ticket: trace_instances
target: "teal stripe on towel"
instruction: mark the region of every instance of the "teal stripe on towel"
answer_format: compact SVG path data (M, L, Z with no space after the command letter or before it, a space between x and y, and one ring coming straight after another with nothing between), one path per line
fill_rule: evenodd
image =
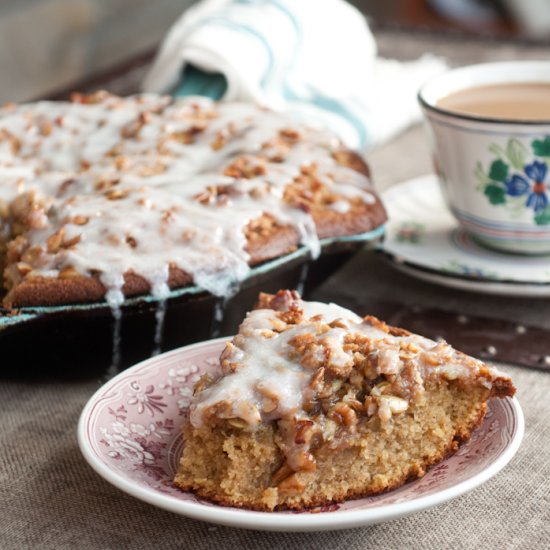
M173 95L177 97L184 96L204 96L216 100L221 99L227 90L227 81L224 75L220 73L207 73L198 69L192 65L188 64L183 71L182 82L173 90Z

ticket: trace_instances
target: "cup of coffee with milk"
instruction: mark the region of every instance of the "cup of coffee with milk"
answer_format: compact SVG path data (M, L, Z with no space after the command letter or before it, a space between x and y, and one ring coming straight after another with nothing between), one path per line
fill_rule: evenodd
M419 91L419 100L426 119L436 173L449 208L462 226L481 244L500 251L518 254L549 254L550 248L550 62L521 61L481 64L455 69L434 78Z

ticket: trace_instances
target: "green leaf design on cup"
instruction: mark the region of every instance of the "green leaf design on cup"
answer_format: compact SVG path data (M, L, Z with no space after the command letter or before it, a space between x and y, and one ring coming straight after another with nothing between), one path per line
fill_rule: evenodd
M501 182L505 182L507 178L508 174L508 165L501 160L495 160L491 165L489 174L489 178L494 181Z
M532 147L535 154L540 157L550 157L550 136L546 136L543 140L534 140L532 143Z
M485 187L484 193L488 198L491 204L495 205L502 204L506 203L506 193L504 188L495 184L491 183Z
M527 148L523 143L516 139L511 139L508 143L506 150L506 154L512 166L517 170L521 170L525 165L529 154L529 150Z
M534 220L537 225L546 225L550 224L550 207L546 207L545 209L535 216Z

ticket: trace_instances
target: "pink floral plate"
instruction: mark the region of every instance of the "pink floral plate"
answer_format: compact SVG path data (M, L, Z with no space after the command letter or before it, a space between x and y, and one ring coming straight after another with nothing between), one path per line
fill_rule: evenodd
M218 368L218 358L226 339L217 339L188 346L147 360L119 374L96 392L84 408L79 422L78 435L81 451L91 466L110 483L131 495L161 508L193 518L220 524L253 529L290 531L329 530L357 527L397 518L439 504L473 489L493 476L507 464L519 447L524 429L523 415L517 399L491 400L485 420L469 442L461 447L457 453L432 469L422 478L382 495L354 500L301 512L258 512L220 506L200 499L175 487L172 482L184 444L180 428L192 395L192 387L203 373L215 372Z

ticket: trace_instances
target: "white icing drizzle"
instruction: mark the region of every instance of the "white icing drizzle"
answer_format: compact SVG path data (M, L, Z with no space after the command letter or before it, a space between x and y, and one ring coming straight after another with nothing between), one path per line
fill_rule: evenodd
M298 283L296 286L296 290L299 295L303 295L304 293L306 281L307 281L309 272L310 264L309 262L305 262L302 266L301 269Z
M197 394L190 408L190 421L196 427L203 426L214 409L217 418L240 419L252 426L282 418L308 416L302 409L304 395L316 370L304 366L304 356L296 358L296 349L289 344L295 337L306 334L315 335L316 345L309 350L307 359L325 367L344 368L353 364L353 353L344 349L344 337L350 334L357 334L372 340L371 348L378 354L377 371L379 375L399 375L404 364L400 356L401 344L405 344L405 352L412 355L414 369L407 374L408 382L422 386L425 376L440 375L450 380L459 379L470 380L486 367L483 363L460 353L444 342L438 342L416 335L393 336L367 318L362 319L352 312L334 304L300 301L296 304L304 311L302 321L282 329L278 312L270 309L261 309L250 312L242 324L237 335L222 354L224 374L210 386ZM380 414L391 415L392 397L382 396ZM490 387L493 379L505 375L490 367L482 383ZM263 412L267 394L279 404L276 409ZM336 320L340 321L326 332L326 325Z
M124 300L124 296L122 292L123 279L121 274L108 272L103 272L101 276L101 281L107 290L105 296L106 301L111 309L113 319L112 355L110 369L116 371L120 365L121 353L120 349L121 345L122 312L121 307Z
M163 334L166 311L166 298L158 299L155 314L155 321L154 346L152 356L155 356L161 353L162 349Z
M121 98L108 95L91 104L41 102L0 109L0 199L9 202L23 192L33 192L43 208L37 210L37 223L26 233L31 245L44 248L48 238L62 229L64 241L79 241L69 247L46 251L31 265L33 274L54 277L69 265L83 275L98 273L107 290L107 300L114 311L121 303L122 274L134 272L146 279L161 302L167 291L168 264L190 273L196 284L216 295L225 297L249 272L244 227L265 213L297 229L301 243L309 247L314 258L319 252L319 242L311 215L282 201L284 188L296 178L304 165L316 165L319 179L340 197L333 209L343 213L354 196L369 204L375 200L367 177L337 163L330 154L339 147L331 134L298 126L291 118L246 104L216 104L204 98L180 99L149 95ZM255 176L248 178L223 173L238 156L254 166L260 151L269 157ZM203 204L195 198L214 186L227 186L223 200ZM276 140L287 128L298 128L299 139L290 135L283 162L269 160L280 152L281 142ZM164 307L160 305L157 313L161 332Z
M166 312L166 301L169 295L170 289L167 283L169 274L168 267L165 263L161 268L158 274L154 277L151 292L157 299L157 304L155 314L155 321L156 319L154 338L154 348L152 354L153 356L157 355L161 352L163 331Z

